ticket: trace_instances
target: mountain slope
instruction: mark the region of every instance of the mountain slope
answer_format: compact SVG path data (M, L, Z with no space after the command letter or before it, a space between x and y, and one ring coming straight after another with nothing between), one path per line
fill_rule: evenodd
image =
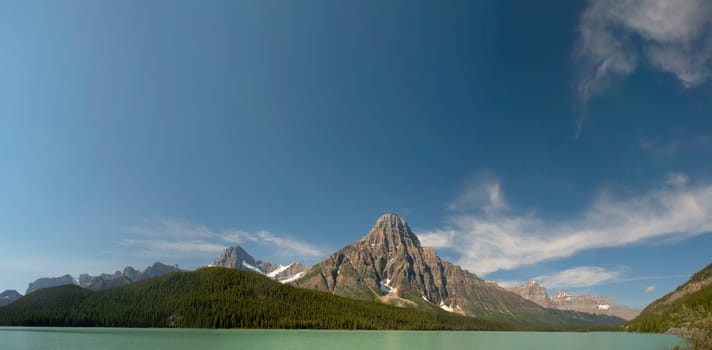
M316 265L294 284L298 286L329 292L334 294L362 300L377 300L394 305L427 309L439 309L471 316L534 324L602 324L621 323L622 319L546 309L492 283L488 283L458 266L440 259L431 247L423 247L404 219L394 214L385 214L378 219L368 234L357 242L343 248Z
M691 349L707 350L712 349L712 263L691 277L688 281L680 286L674 291L655 301L645 308L638 317L627 323L626 328L631 331L644 332L667 332L685 336L691 345Z
M495 322L469 318L442 312L434 313L411 309L403 309L377 303L352 300L316 291L296 288L273 281L264 276L239 270L213 267L191 272L179 272L103 291L93 291L71 285L39 290L0 310L0 325L25 326L75 326L142 327L257 328L330 328L355 329L504 329L509 327Z
M693 328L705 325L707 331L712 335L712 264L710 264L691 277L688 281L678 287L672 292L655 301L645 308L638 317L627 323L628 330L643 332L665 332L672 328L689 327Z

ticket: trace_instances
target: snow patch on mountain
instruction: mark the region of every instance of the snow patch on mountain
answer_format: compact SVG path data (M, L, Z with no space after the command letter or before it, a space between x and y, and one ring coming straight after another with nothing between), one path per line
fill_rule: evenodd
M273 278L288 269L295 264L293 263L290 264L285 266L281 265L276 269L266 274L267 277Z
M380 291L385 294L393 293L394 289L391 285L390 287L391 279L386 279L386 280L381 282L380 285Z
M291 277L281 280L279 280L279 282L284 284L293 282L297 280L302 277L305 272L303 271L301 272L300 272Z
M247 263L248 262L243 261L242 264L242 266L246 268L261 274L264 274L264 272L260 269L252 265Z

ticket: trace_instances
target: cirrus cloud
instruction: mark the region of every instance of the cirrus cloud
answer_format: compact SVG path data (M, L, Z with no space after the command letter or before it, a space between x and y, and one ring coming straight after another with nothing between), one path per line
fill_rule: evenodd
M592 0L582 14L578 30L579 34L574 53L574 58L579 70L578 92L580 113L577 119L576 137L580 136L586 117L586 109L591 98L602 93L616 77L623 77L635 71L640 61L646 62L655 69L672 74L685 88L691 88L701 84L712 76L712 3L706 0Z
M687 186L665 186L636 197L616 198L608 193L601 193L587 208L570 220L558 221L548 221L529 213L519 214L510 211L506 213L461 213L450 217L445 228L423 232L419 237L424 245L453 250L459 255L457 263L481 276L500 270L509 270L543 261L568 257L589 249L615 247L663 241L674 242L697 235L712 232L712 185Z
M136 237L124 239L118 243L122 246L142 251L145 256L178 258L185 257L200 257L213 258L229 245L240 244L247 244L250 249L257 248L257 253L264 252L258 258L291 259L309 262L322 257L327 250L314 244L291 237L274 234L266 230L252 232L236 229L215 230L203 225L183 220L172 218L157 218L159 219L146 220L139 225L128 227L127 231L134 233Z
M596 266L581 266L560 271L556 273L535 277L534 279L547 288L572 288L589 287L616 280L623 275L620 271L614 271Z

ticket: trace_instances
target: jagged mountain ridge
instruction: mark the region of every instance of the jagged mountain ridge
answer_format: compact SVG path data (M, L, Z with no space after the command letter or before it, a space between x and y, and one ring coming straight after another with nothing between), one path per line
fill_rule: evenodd
M117 271L112 275L108 274L104 274L97 276L90 276L87 274L80 275L79 282L79 286L85 288L93 290L101 290L108 289L160 276L173 272L181 271L177 265L168 265L158 262L145 268L143 272L136 270L130 266L125 267L123 272Z
M532 280L522 285L509 288L506 289L511 291L546 308L584 312L594 314L601 314L619 317L625 320L630 320L636 317L640 313L640 309L637 309L615 304L611 298L605 296L589 295L574 295L566 291L559 291L553 296L549 297L545 287L534 280Z
M577 315L558 312L552 312L518 295L486 281L452 263L442 260L431 247L423 247L404 219L394 214L385 214L378 219L367 235L355 243L341 249L317 264L294 284L300 287L315 289L353 298L368 300L378 299L384 302L400 306L408 306L424 308L437 308L470 316L497 318L521 321L520 316L555 323L569 317L585 319L593 315Z
M231 268L259 273L283 283L289 283L301 277L308 268L298 262L293 262L285 266L255 259L255 258L238 245L233 247L226 248L220 256L207 266L212 267L218 267Z
M122 271L117 271L113 274L103 274L96 276L91 276L88 274L81 274L77 279L68 274L60 277L50 278L41 278L29 284L26 295L40 289L65 285L77 285L83 288L94 290L101 290L113 288L123 285L163 275L172 272L180 271L177 265L167 265L156 261L153 265L147 267L143 272L135 270L132 266L128 266Z

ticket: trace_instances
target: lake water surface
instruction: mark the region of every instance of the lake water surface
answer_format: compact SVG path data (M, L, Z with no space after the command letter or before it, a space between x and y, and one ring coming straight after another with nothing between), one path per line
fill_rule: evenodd
M528 332L461 332L439 331L328 331L306 330L214 330L192 329L136 329L114 328L0 328L0 348L16 350L34 349L73 350L93 349L168 350L194 349L199 350L226 349L274 349L345 350L362 349L366 350L399 349L409 350L428 349L458 350L463 349L485 349L512 350L516 349L547 350L554 349L607 350L667 350L673 345L683 343L677 336L636 334L610 332L578 333Z

